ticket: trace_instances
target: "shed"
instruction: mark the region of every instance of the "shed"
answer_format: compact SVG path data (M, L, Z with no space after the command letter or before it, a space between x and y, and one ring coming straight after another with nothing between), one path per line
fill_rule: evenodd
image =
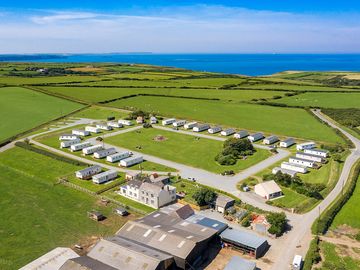
M227 210L226 209L234 205L235 201L234 199L224 195L219 194L216 200L215 206L215 210L221 213L223 213Z
M226 266L225 266L224 270L255 270L256 268L256 263L242 258L238 256L233 256Z
M129 214L127 210L125 208L119 207L115 209L115 213L121 216L125 216Z
M281 188L278 186L274 180L270 180L272 181L268 181L257 184L254 188L254 192L258 195L266 199L267 200L273 199L277 197L279 197L283 195Z
M97 211L93 210L88 212L88 217L94 220L99 221L106 219L106 217L101 213Z

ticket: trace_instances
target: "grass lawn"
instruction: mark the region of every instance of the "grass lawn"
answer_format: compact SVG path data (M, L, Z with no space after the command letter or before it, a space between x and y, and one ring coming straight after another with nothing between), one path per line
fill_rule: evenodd
M222 149L223 142L203 138L197 139L198 137L176 133L174 132L155 129L142 129L142 130L127 133L108 138L106 142L113 145L120 146L136 151L140 151L147 154L188 165L193 167L200 168L217 173L220 173L226 170L233 170L237 172L247 168L265 159L270 156L269 151L260 149L252 156L249 157L245 160L238 160L236 164L231 166L220 166L214 159L215 157ZM155 141L154 138L159 135L166 137L164 141ZM137 149L136 146L141 146L141 150Z
M115 117L116 119L120 119L125 117L129 114L123 111L109 108L96 106L92 106L76 113L77 114L72 115L72 117L85 118L96 119L101 120L105 120L109 117Z
M342 143L343 141L335 132L325 125L319 122L316 118L306 111L302 109L287 108L228 102L217 101L195 100L175 98L157 97L135 97L130 99L121 100L110 103L110 105L121 108L130 108L128 109L140 108L150 112L154 112L157 114L171 116L188 119L195 119L201 121L247 129L253 131L260 131L282 135L292 136L294 137L334 143L338 142Z
M68 101L41 93L18 87L8 87L6 88L0 88L0 113L1 117L0 128L0 141L30 129L41 124L71 112L82 107L82 105L77 103Z
M311 200L313 200L311 198L307 197L304 195L297 193L289 188L284 187L282 186L281 188L285 196L271 201L271 205L272 205L285 208L295 208L306 201Z
M70 246L74 244L86 242L92 236L105 236L114 234L123 224L127 220L114 215L110 206L106 207L98 205L95 198L83 193L61 185L54 185L59 176L73 172L81 167L74 166L17 147L0 154L0 187L2 194L0 205L0 212L2 217L0 221L0 256L1 260L0 269L5 270L16 269L58 246ZM109 219L100 223L89 220L86 212L93 209L101 210Z
M105 189L108 185L112 185L116 183L118 183L120 184L125 182L125 173L119 172L118 174L118 178L117 178L112 181L107 182L102 184L97 184L93 183L91 179L89 180L82 180L78 178L75 177L74 173L64 176L69 182L75 184L79 186L87 189L93 192L96 192Z

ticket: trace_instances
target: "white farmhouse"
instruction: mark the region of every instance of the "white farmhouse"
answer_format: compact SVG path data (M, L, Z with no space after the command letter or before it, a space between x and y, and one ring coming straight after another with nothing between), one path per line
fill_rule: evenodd
M274 135L266 137L263 141L264 144L267 145L273 144L279 141L278 137Z
M227 129L226 129L222 131L221 132L222 137L223 136L227 136L231 135L235 133L235 130L231 128Z
M178 120L175 122L171 124L175 127L181 127L185 125L186 124L186 120Z
M273 199L279 197L283 195L281 188L278 186L274 180L270 180L272 181L267 181L257 184L254 188L254 192L261 197L267 200Z
M282 162L281 164L281 168L284 169L295 171L301 173L307 173L307 171L308 171L306 166L299 165L287 162Z
M116 162L129 157L131 156L131 153L128 151L124 151L126 152L123 152L112 154L106 157L107 161L110 162Z
M133 165L138 164L143 162L143 157L141 156L131 156L133 157L126 158L121 160L119 164L119 166L125 167L129 167Z
M73 131L72 129L72 133L73 135L84 136L89 136L90 134L90 132L85 130L74 129Z
M115 128L122 128L123 126L124 125L116 121L110 121L108 123L107 121L107 125L110 127Z
M95 153L95 152L103 149L103 146L99 144L98 145L90 146L82 149L83 154L87 155Z
M297 146L297 150L299 151L307 149L312 149L316 147L316 144L313 142L304 142L306 143L298 144Z
M110 125L109 127L107 123L99 123L95 125L97 126L96 127L102 130L104 130L108 131L112 130L112 128Z
M93 157L97 159L100 159L105 157L109 155L115 154L116 153L116 149L114 148L107 148L109 149L105 149L99 150L95 152L94 153Z
M215 134L223 130L222 129L220 126L214 126L216 127L211 127L208 129L208 133L213 134Z
M315 165L314 161L312 161L300 158L294 157L290 157L289 159L289 163L298 165L305 166L311 168L313 168Z
M201 132L209 129L211 127L207 124L197 124L197 125L193 127L193 131L196 132Z
M130 120L125 120L122 119L118 120L118 123L123 125L126 126L132 126L133 124L134 123Z
M102 168L100 166L96 165L89 167L82 170L76 171L75 176L80 179L90 179L92 176L97 174L101 172L102 170Z
M292 138L288 138L280 142L280 147L287 148L295 144L295 140Z
M95 134L100 133L100 129L96 127L92 126L87 126L86 125L85 130L90 132L93 133L97 133Z
M162 125L166 126L164 125L170 125L174 123L175 121L176 123L176 119L172 118L168 119L164 119L162 122Z
M93 183L97 184L101 184L105 182L107 182L116 178L117 178L118 174L118 172L114 170L108 170L110 171L103 172L99 174L94 175L92 178Z
M328 157L328 153L330 153L326 150L316 149L305 149L304 152L308 154L324 157L324 158Z
M259 133L255 133L249 136L248 138L251 142L255 142L260 140L264 138L264 137L263 133L257 132Z
M323 157L315 155L305 153L301 152L297 152L296 155L297 158L299 158L312 161L315 162L324 163L326 161Z
M78 139L72 140L62 141L60 144L60 148L67 148L73 145L77 144L81 142L81 139L80 138L76 138Z
M188 122L190 123L186 123L184 126L184 129L193 129L197 124L197 122Z
M234 134L234 138L240 139L245 138L250 135L249 134L246 130L242 130Z
M75 140L80 138L79 137L79 136L72 134L63 134L59 136L59 141Z

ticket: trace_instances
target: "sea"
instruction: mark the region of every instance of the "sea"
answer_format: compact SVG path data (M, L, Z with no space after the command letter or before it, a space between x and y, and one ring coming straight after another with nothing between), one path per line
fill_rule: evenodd
M144 53L110 53L106 54L48 54L26 55L0 55L0 61L51 62L68 63L72 62L81 63L92 63L107 62L115 63L144 64L182 68L200 71L247 75L252 76L269 75L287 70L308 71L360 71L360 54L166 54Z

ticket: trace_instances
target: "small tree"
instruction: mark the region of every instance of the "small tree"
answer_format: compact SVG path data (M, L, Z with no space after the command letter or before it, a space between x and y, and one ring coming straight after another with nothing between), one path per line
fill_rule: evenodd
M206 188L201 188L201 189L195 192L192 197L196 202L199 206L203 206L207 205L211 203L216 199L217 195L215 192L210 189Z
M277 236L281 236L284 232L285 231L287 222L286 215L283 211L282 213L271 213L266 216L267 221L269 222L271 226L268 231L268 232Z

